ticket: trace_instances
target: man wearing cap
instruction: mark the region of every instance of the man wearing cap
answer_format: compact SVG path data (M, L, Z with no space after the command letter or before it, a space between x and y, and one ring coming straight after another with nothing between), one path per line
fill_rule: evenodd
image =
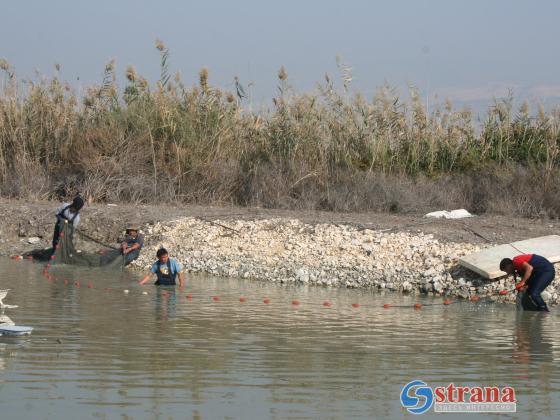
M141 248L143 247L144 241L144 236L139 232L139 228L134 224L130 224L127 228L124 237L121 242L121 250L124 256L125 262L126 266L139 257Z
M79 211L83 208L84 204L83 200L80 196L76 196L72 202L73 203L63 203L56 211L56 222L54 230L52 244L54 250L59 240L61 227L60 225L64 220L71 224L75 228L77 228L80 222L80 218Z

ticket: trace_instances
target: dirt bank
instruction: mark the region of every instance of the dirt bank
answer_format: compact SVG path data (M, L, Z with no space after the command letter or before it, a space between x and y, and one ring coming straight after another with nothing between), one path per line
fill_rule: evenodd
M322 223L368 228L385 232L400 232L433 234L434 238L444 242L462 242L476 244L503 243L560 232L560 222L541 219L535 220L497 216L482 216L459 220L442 220L426 219L420 214L398 215L379 213L345 213L275 210L256 208L188 206L183 205L171 206L167 205L161 206L125 204L110 205L104 204L89 204L82 212L82 224L81 229L104 242L114 242L128 221L134 221L144 227L185 217L193 217L208 220L261 220L273 218L295 219L311 225ZM16 254L39 246L28 242L28 238L35 237L42 239L39 245L47 246L50 241L54 224L54 210L60 204L56 202L28 202L13 200L0 199L0 255Z

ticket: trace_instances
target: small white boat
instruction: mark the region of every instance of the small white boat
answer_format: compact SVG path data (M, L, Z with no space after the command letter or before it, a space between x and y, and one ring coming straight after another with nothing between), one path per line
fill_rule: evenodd
M31 333L33 329L32 327L23 326L7 325L0 325L0 335L13 335L18 336L27 335L31 334Z

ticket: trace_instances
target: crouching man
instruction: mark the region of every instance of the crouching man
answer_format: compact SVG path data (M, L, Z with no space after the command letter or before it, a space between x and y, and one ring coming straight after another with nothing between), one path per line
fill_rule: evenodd
M121 251L124 256L125 266L130 264L130 263L138 258L141 250L144 244L144 236L139 232L139 228L135 225L129 225L126 230L124 238L122 238L121 243Z
M158 260L152 265L151 273L145 276L138 284L142 285L149 281L154 273L157 277L155 285L173 286L176 285L176 277L179 277L179 286L184 288L184 277L181 266L176 259L170 258L167 250L161 247L156 254Z
M535 254L525 254L514 257L513 259L505 258L500 262L500 269L510 275L514 274L514 280L517 281L516 274L518 274L522 277L520 282L515 285L517 291L525 294L522 299L522 305L524 310L543 311L549 312L549 310L541 295L542 292L551 284L555 277L555 270L553 264L543 257Z

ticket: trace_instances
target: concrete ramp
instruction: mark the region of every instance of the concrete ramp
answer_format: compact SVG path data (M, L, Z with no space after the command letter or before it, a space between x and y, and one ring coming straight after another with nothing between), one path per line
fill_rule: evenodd
M537 254L543 256L553 263L560 262L560 236L556 235L545 236L493 247L481 251L464 257L459 260L460 265L471 270L488 279L493 279L504 276L506 274L499 269L499 264L502 258L512 258L521 254Z

